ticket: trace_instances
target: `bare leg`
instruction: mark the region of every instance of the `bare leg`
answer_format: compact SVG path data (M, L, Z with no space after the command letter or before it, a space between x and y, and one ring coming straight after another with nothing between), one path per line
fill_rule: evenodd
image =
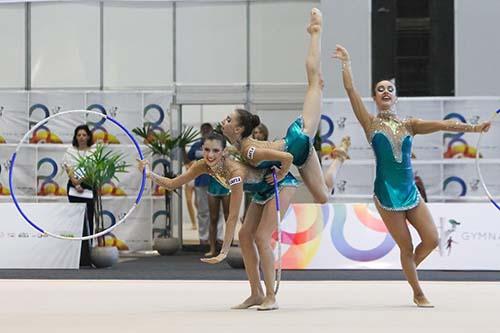
M222 204L224 217L225 221L227 221L229 215L230 199L230 195L226 195L226 196L221 197Z
M226 195L226 196L221 197L222 207L223 208L224 222L227 222L229 214L230 200L230 195Z
M375 204L380 215L390 234L394 239L400 250L400 258L403 271L413 291L414 297L414 302L421 306L416 300L419 299L426 300L418 279L413 250L411 235L406 222L406 212L395 212L384 210L375 199ZM427 303L430 307L430 303Z
M322 169L316 152L313 152L309 157L305 163L299 170L302 180L312 195L315 203L323 204L328 202L331 192L329 192L324 178Z
M316 8L311 11L310 18L310 23L307 30L310 35L310 42L308 54L306 60L306 69L308 85L304 100L302 116L304 121L303 132L310 137L314 137L318 129L321 116L322 90L322 84L320 62L321 50L320 41L321 37L322 19L321 12ZM311 193L316 203L326 203L329 198L329 192L325 182L318 156L314 152L299 171L306 186Z
M439 240L438 232L425 202L421 200L418 206L407 212L407 216L408 220L417 231L421 240L421 241L416 248L414 258L416 267L438 246ZM415 303L420 306L430 306L431 304L423 294L421 295L415 295Z
M219 219L219 214L220 208L221 198L217 196L208 195L208 201L210 221L209 230L209 241L210 251L204 254L207 257L211 257L217 255L216 246L217 230L217 226Z
M185 191L186 203L189 215L192 225L192 230L196 230L197 226L195 216L195 210L193 202L194 188L195 187L188 184L186 184L184 190L185 188Z
M259 258L255 241L255 236L258 225L262 215L263 207L252 202L249 207L245 220L239 232L239 236L240 246L245 266L245 270L250 284L251 291L251 295L242 303L231 308L234 309L249 309L251 306L260 305L264 299L264 292L260 283L259 264Z
M266 291L266 295L264 300L257 310L273 310L278 308L274 291L275 273L275 263L273 250L271 246L272 234L276 229L277 217L275 201L276 197L265 204L261 220L257 229L256 236L256 242L261 261L261 265ZM295 192L295 188L285 187L280 192L279 197L281 214L284 215L288 208L291 200Z
M308 29L307 29L310 35L310 42L308 54L306 60L306 69L308 82L308 86L304 101L302 117L303 116L304 121L304 132L311 137L314 137L318 130L321 114L322 92L322 84L320 63L321 53L321 47L320 43L321 39L322 17L321 12L315 8L311 11L310 18L310 23Z
M421 240L420 244L416 247L415 254L415 263L417 267L438 245L439 241L439 237L437 229L433 221L432 215L431 215L425 202L421 200L418 206L408 212L407 215L408 220L413 227L417 230Z

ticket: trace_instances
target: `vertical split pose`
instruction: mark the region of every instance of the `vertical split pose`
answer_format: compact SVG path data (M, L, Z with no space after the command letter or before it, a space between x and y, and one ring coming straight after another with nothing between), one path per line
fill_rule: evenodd
M400 249L400 258L403 271L413 291L413 302L420 307L432 307L421 288L418 279L416 268L434 249L438 244L438 232L425 202L421 199L414 180L411 162L411 148L414 135L421 134L427 134L439 131L470 132L488 131L490 127L490 122L486 122L476 125L472 125L450 120L439 120L431 121L412 118L403 120L398 117L395 111L395 105L397 98L394 84L386 80L378 82L375 86L373 98L377 108L377 114L373 115L369 113L353 83L349 55L346 49L338 44L333 57L339 59L342 63L342 71L344 87L349 98L354 113L363 129L375 155L376 163L376 178L374 184L374 201L382 219L388 230ZM414 250L407 220L417 231L421 239L420 244Z
M322 24L322 16L320 11L316 8L311 11L309 24L307 31L310 35L310 43L306 63L308 86L304 101L302 115L290 125L284 138L273 142L267 141L258 141L250 137L254 128L260 124L260 118L243 109L237 109L227 116L221 123L223 133L228 139L240 152L246 163L259 169L266 169L277 164L281 169L277 174L279 180L285 177L292 163L298 167L303 181L313 196L315 203L327 203L334 186L334 179L341 163L332 163L323 176L319 159L313 148L313 140L318 130L321 117L321 110L323 82L321 77L320 62L321 49L320 43ZM347 150L350 144L349 140L345 138L337 152L338 161L343 161L347 156ZM292 155L293 159L289 160L284 152Z

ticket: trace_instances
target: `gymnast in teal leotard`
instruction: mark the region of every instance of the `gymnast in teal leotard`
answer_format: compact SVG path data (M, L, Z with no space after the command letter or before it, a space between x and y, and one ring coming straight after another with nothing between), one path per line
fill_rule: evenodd
M420 200L420 196L415 184L411 163L411 149L414 135L431 133L439 131L470 132L487 131L490 126L489 122L473 125L447 120L429 121L412 118L403 121L396 116L395 107L397 99L395 85L390 81L386 80L376 83L373 94L373 98L377 108L377 116L369 113L353 84L349 54L344 47L337 45L336 50L333 57L342 61L342 74L344 86L355 115L363 128L374 153L376 162L376 175L374 185L374 198L377 209L387 229L399 247L401 264L406 277L413 290L413 302L420 307L433 307L422 291L418 278L416 267L437 247L439 240L439 236L431 215L424 201ZM417 230L421 240L420 244L414 249L407 221Z
M376 160L376 176L374 184L374 196L382 208L392 211L405 211L413 208L417 206L420 200L419 192L414 181L414 175L411 163L411 156L413 135L409 121L401 121L396 118L395 114L388 112L381 112L373 119L368 135Z
M248 191L253 194L252 201L249 208L249 212L245 218L244 226L248 225L253 233L246 233L244 227L240 228L239 239L245 264L252 266L252 273L247 272L253 290L260 285L258 274L259 261L253 263L256 249L261 262L266 290L274 290L274 256L271 246L272 234L276 225L276 213L273 199L275 198L274 185L271 179L270 170L256 169L240 162L224 151L225 141L222 135L214 132L205 139L203 146L203 159L194 162L187 172L172 179L159 176L149 170L148 162L144 160L139 162L139 170L146 168L147 174L154 182L171 190L179 187L202 174L209 174L220 186L216 191L221 194L224 190L230 191L230 200L229 215L226 222L226 230L221 251L218 256L201 260L208 263L218 263L225 259L228 253L238 219L244 191ZM278 184L280 205L283 214L287 209L298 182L291 174L287 174ZM268 309L263 295L259 304ZM273 306L274 302L268 306Z

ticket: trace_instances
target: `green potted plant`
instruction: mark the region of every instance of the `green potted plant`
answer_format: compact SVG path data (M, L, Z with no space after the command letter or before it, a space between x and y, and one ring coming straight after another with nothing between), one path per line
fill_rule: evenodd
M181 149L183 157L185 153L185 146L195 141L200 133L191 126L183 130L180 135L173 137L168 131L164 132L155 132L151 126L144 126L141 128L136 128L132 130L134 134L144 139L144 143L149 149L153 157L159 158L170 162L172 159L172 152L176 149ZM164 199L166 215L166 221L164 230L159 236L154 239L153 249L157 250L161 255L169 255L174 253L178 250L180 245L179 240L172 235L171 196L171 191L164 190ZM167 163L163 163L163 176L171 178L175 176Z
M82 178L82 183L93 189L94 209L94 227L95 233L103 231L104 227L103 210L101 188L105 183L111 180L118 180L117 173L126 173L127 169L130 165L125 162L125 154L113 151L103 144L97 144L93 153L86 157L76 157L76 168ZM106 246L105 236L97 237L97 245L91 249L91 258L94 265L99 268L108 267L114 265L118 260L118 249L114 246Z

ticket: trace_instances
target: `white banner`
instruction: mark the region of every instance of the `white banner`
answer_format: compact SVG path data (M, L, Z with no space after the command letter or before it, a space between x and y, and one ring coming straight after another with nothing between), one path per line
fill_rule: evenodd
M0 208L1 221L0 226L0 268L5 269L46 269L50 268L57 269L78 269L79 265L81 242L77 241L55 239L41 234L25 221L12 203L1 203ZM81 238L85 211L85 204L53 203L36 204L22 203L21 206L26 215L36 224L44 230L63 235L70 235Z
M328 204L324 205L306 204L298 204L290 207L282 223L282 256L283 268L290 269L401 269L399 250L382 221L373 204ZM458 204L447 203L428 205L440 234L440 245L422 264L418 269L451 270L500 270L500 213L492 204ZM421 241L413 227L409 226L415 246Z
M109 144L108 148L124 155L126 163L130 165L126 173L117 174L117 179L110 180L101 189L104 198L105 220L106 225L115 223L130 208L138 193L142 175L136 170L136 160L138 156L135 147L123 131L110 121L95 115L74 114L53 118L29 137L18 152L13 177L17 197L22 202L67 202L66 186L68 178L62 167L63 155L71 143L75 127L82 124L87 124L93 132L93 136L97 141ZM31 126L42 120L59 112L78 109L88 109L109 115L116 119L130 131L135 127L150 126L155 132L169 130L172 126L170 107L173 92L152 91L14 91L0 93L0 142L1 146L0 153L0 202L11 202L8 181L9 162L17 144ZM160 221L153 207L153 195L159 196L161 189L155 188L156 194L152 192L148 181L140 204L130 218L111 235L106 238L107 242L117 246L121 251L151 250L154 220ZM147 153L145 146L141 146L142 152ZM136 136L137 140L142 143L143 139ZM162 229L166 224L160 223Z

